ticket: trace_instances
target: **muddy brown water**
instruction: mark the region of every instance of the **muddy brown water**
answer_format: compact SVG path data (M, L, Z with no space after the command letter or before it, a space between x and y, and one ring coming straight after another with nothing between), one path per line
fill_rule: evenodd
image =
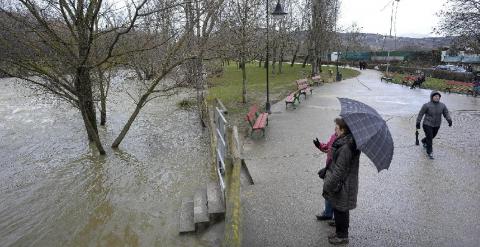
M125 86L132 82L120 76L114 82L108 104L109 108L107 127L100 127L100 134L108 155L101 157L87 142L82 120L77 110L65 103L24 87L16 79L0 79L0 246L212 246L212 236L200 235L179 235L177 223L179 205L182 197L192 195L196 189L203 186L208 176L207 161L207 133L201 128L196 112L178 109L176 103L182 99L193 98L194 94L185 89L173 97L155 99L143 109L118 150L109 149L110 145L133 110L133 103L125 93Z

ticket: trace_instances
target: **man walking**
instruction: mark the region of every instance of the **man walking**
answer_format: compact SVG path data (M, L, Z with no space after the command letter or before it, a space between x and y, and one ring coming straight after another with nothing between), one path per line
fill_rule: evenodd
M452 120L450 116L447 108L444 104L440 102L441 94L437 91L432 91L430 98L430 102L424 104L421 109L418 115L416 123L416 129L420 129L420 124L423 117L423 129L425 133L425 137L421 141L423 145L426 149L427 154L430 159L434 159L432 153L432 143L433 139L437 134L441 124L442 116L443 115L451 128L452 124Z

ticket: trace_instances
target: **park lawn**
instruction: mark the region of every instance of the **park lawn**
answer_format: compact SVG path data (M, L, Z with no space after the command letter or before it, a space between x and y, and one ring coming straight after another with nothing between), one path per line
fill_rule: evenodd
M448 80L439 79L430 77L426 77L426 79L424 83L422 83L422 88L430 89L440 91L444 91L447 86L446 81ZM402 84L403 78L409 74L395 73L393 75L393 83L400 84Z
M242 73L235 63L224 67L222 76L208 78L209 90L207 100L211 105L216 97L221 100L229 111L230 119L234 120L235 124L239 125L251 105L255 104L259 106L260 110L265 109L266 95L266 77L264 68L258 66L258 63L251 63L246 65L247 81L247 104L242 104ZM295 64L292 68L289 63L283 63L283 74L269 75L269 80L270 102L273 104L283 99L297 88L295 80L305 78L310 72L311 68L308 64L304 69L301 64ZM339 68L344 80L357 76L361 73L353 69ZM322 78L333 80L329 75L329 66L322 66ZM334 67L330 67L333 71L335 73Z

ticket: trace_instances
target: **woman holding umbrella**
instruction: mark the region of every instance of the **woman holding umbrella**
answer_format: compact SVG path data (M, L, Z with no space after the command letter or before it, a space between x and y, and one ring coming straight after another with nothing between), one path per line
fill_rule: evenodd
M344 98L338 98L341 105L341 109L340 118L335 119L337 138L332 145L333 159L332 163L327 169L324 181L323 190L323 196L331 203L334 210L336 228L336 232L329 237L329 242L333 244L344 244L349 242L348 236L349 220L349 211L356 207L358 188L358 181L359 161L360 153L364 153L372 162L379 172L384 169L388 169L392 161L394 150L394 143L386 122L375 109L361 102L352 99Z
M342 118L338 118L334 120L336 125L335 130L337 137L332 146L333 159L331 165L327 169L324 181L323 190L323 195L327 201L331 203L334 211L336 232L327 238L331 244L344 244L348 243L349 211L356 207L358 188L358 176L360 151L357 148L353 137L348 126Z

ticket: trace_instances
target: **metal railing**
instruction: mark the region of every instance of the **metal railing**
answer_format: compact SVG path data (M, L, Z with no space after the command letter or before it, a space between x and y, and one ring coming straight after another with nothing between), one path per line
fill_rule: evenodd
M217 161L217 172L219 179L220 185L223 193L225 190L225 184L224 180L225 170L225 164L227 152L227 135L226 130L227 122L223 114L225 111L215 107L214 116L215 126L215 130L217 141L216 149Z

